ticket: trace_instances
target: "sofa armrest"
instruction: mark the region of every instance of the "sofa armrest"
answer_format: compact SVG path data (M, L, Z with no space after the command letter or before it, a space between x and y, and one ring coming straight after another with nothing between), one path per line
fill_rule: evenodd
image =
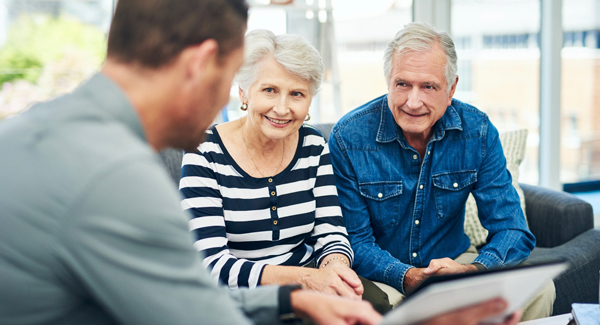
M525 196L526 213L530 229L537 239L536 247L553 247L561 245L576 237L578 235L592 228L594 223L592 206L588 203L568 193L556 191L536 186L524 184L520 184Z
M555 315L571 312L571 303L598 303L599 287L598 271L600 268L600 246L597 244L600 240L600 229L591 229L564 244L554 248L546 248L536 247L532 252L529 258L524 264L530 264L538 262L553 260L563 260L569 262L569 268L562 274L557 277L554 281L556 289L556 298L553 313Z

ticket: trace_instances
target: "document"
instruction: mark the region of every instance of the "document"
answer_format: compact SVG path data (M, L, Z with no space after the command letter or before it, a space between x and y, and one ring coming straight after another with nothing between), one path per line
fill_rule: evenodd
M568 263L560 261L490 270L429 278L411 295L406 298L393 310L387 313L382 324L411 324L424 321L438 315L500 297L506 300L508 304L506 312L484 321L488 324L500 323L507 317L523 306L539 292L546 283L557 276L568 268Z

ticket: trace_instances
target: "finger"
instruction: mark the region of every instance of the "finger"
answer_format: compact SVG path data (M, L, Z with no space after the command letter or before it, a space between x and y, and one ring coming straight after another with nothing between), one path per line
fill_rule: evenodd
M496 299L490 300L474 306L465 308L464 311L470 314L473 319L483 320L490 317L494 316L500 313L506 309L507 303L501 297Z
M338 281L340 282L336 283L334 288L333 288L339 296L346 297L355 300L361 300L361 295L357 294L354 289L354 288L350 287L347 283L343 281Z
M442 266L439 260L431 260L431 261L427 268L424 269L423 273L429 275L433 274L437 272L441 269Z
M336 268L335 270L338 274L340 278L350 286L353 288L362 288L362 283L360 279L356 273L351 269L347 268Z
M517 311L511 315L511 316L505 323L505 325L514 325L518 323L521 319L523 314L522 310L519 310Z

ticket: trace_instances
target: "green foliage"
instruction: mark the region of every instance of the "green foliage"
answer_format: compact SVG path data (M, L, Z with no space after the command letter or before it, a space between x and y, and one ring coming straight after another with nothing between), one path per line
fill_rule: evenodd
M23 79L35 82L41 73L41 69L47 64L60 59L69 51L76 51L90 58L94 64L100 65L105 56L106 42L105 34L97 27L84 24L75 19L63 16L56 18L44 16L23 15L12 24L9 31L6 44L0 50L0 85L5 82L14 80Z

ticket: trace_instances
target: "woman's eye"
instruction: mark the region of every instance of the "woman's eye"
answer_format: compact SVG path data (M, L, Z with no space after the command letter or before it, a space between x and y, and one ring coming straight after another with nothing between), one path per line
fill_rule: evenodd
M297 97L302 97L303 95L303 93L299 92L292 92L292 96Z
M265 88L264 91L270 93L274 92L274 89L272 88Z

